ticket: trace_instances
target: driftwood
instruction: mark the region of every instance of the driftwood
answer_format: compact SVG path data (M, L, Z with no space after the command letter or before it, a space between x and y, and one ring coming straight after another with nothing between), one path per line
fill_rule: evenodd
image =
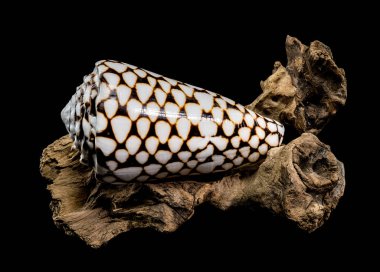
M288 36L286 40L286 48L288 63L286 68L282 66L280 62L275 63L272 75L266 80L260 83L263 93L248 107L257 112L286 124L288 128L293 128L300 134L304 132L309 132L317 135L332 117L334 116L339 108L345 104L347 96L347 85L344 70L335 64L330 48L318 41L312 42L309 47L304 45L295 38Z
M47 147L42 154L40 167L42 175L53 182L47 186L52 196L51 207L55 224L69 234L76 235L93 247L99 247L117 235L135 228L151 228L164 232L174 231L194 214L195 207L207 202L223 210L240 205L261 205L276 214L284 216L294 222L301 228L311 233L325 222L343 194L345 185L343 164L336 159L328 146L320 142L314 134L319 132L340 106L344 104L347 93L344 71L336 66L328 47L319 42L313 42L309 48L294 38L288 37L286 43L288 58L287 69L276 62L274 73L262 83L263 93L249 107L266 115L280 120L300 133L307 132L283 146L270 150L266 159L257 169L246 167L222 176L204 176L201 181L190 177L185 180L173 180L160 183L134 183L119 187L97 182L93 177L91 169L79 164L79 153L71 148L72 142L69 136L64 136Z

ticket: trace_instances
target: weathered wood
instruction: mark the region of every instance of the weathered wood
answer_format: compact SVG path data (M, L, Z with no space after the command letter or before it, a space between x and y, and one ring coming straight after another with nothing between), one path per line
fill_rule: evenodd
M136 228L153 228L162 232L174 231L194 214L195 207L203 203L208 202L223 210L239 205L259 204L275 213L286 217L295 222L301 228L307 231L312 231L322 225L338 202L343 193L345 184L343 164L338 161L327 146L320 142L315 135L305 133L285 146L270 150L267 158L255 173L247 169L216 181L200 181L188 180L141 184L134 183L119 187L97 183L92 177L92 170L79 164L77 151L71 149L72 142L68 136L64 136L46 148L41 159L41 174L54 182L47 187L52 195L51 207L54 212L53 216L55 223L69 234L75 234L91 246L98 247L120 233Z
M304 132L309 132L317 135L336 113L339 108L345 104L347 97L347 84L344 70L335 64L330 48L319 41L312 42L309 47L301 43L298 39L288 36L285 43L288 61L286 68L282 66L280 62L275 63L273 72L271 76L261 83L263 93L248 107L256 112L280 121L289 127L293 128L300 134Z

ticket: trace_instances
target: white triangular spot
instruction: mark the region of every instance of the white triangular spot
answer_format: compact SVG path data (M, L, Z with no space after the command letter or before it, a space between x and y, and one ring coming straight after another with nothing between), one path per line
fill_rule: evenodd
M181 149L183 143L183 139L175 135L174 135L169 139L168 144L169 148L171 152L176 153Z
M113 171L117 168L118 164L116 161L110 160L112 161L106 161L106 165L107 165L109 170Z
M109 89L107 84L103 82L100 85L100 87L98 95L96 99L96 104L98 104L103 100L108 99L110 94L110 89Z
M124 168L116 170L114 173L118 178L123 180L126 181L130 181L134 179L140 175L142 171L142 167L126 167L128 168Z
M165 105L165 113L166 117L171 124L174 125L178 119L179 117L179 111L180 111L179 107L175 104L171 102L167 102Z
M154 175L158 173L162 167L162 165L158 164L151 164L149 165L144 167L144 171L148 174L153 176Z
M226 118L223 122L222 126L224 133L226 136L230 136L234 133L235 125L233 122L227 119Z
M248 143L252 148L257 149L258 146L260 141L258 136L257 135L253 135L249 141Z
M137 162L141 164L145 164L147 161L149 157L149 155L146 151L142 151L138 153L137 153L135 157Z
M222 96L220 97L228 103L232 105L235 105L237 103L231 99L230 99L226 97Z
M122 84L118 86L116 91L119 103L121 106L125 106L131 94L131 89L125 85L123 84Z
M212 110L212 114L214 122L216 122L220 126L223 121L223 111L222 109L218 107L214 107Z
M265 138L266 135L265 132L261 127L257 126L256 125L255 130L256 134L261 140Z
M215 97L218 95L214 92L207 90L206 91L206 92Z
M181 162L174 162L167 164L166 167L167 170L172 173L176 173L180 171L179 170L185 165Z
M137 67L133 65L129 64L126 63L127 66L132 69L136 69Z
M167 94L165 92L158 88L157 87L154 91L156 100L158 104L162 107L164 106L167 96Z
M105 64L109 67L113 69L119 73L123 73L127 68L127 65L123 63L117 62L113 62L107 61Z
M266 123L263 117L262 118L261 116L257 118L256 121L260 127L262 127L264 130L266 127Z
M275 123L269 122L268 121L267 126L270 132L276 132L277 130L277 125Z
M210 139L201 137L195 136L192 137L187 141L187 145L190 151L193 152L197 150L198 149L204 149L207 145Z
M184 105L186 101L186 97L183 91L176 89L172 89L171 93L174 98L175 102L177 103L179 107L183 107L183 105Z
M268 145L265 143L263 144L261 144L258 148L258 150L261 155L265 155L267 153L268 149Z
M196 160L192 160L188 162L187 161L187 166L190 168L194 168L198 163L198 161Z
M240 104L236 104L236 107L243 113L245 113L245 107L244 106Z
M226 108L227 110L227 105L226 101L222 100L224 99L219 98L215 98L215 100L219 105L221 108L225 110Z
M96 96L96 101L98 101L98 98L100 97L97 97L98 93L95 89L92 89L90 97L92 98L90 99L94 99ZM100 90L102 87L102 85L107 86L104 82L102 83L101 84ZM95 103L98 104L97 102Z
M247 108L246 109L251 115L255 120L257 117L256 113L255 113L251 110Z
M157 148L159 144L159 142L157 138L153 136L152 136L148 138L147 138L145 142L145 146L148 152L152 155L157 151Z
M103 137L99 136L95 138L95 146L102 151L105 156L109 156L115 149L117 145L116 141L115 141L112 139L105 137Z
M178 81L170 78L164 77L163 78L173 86L176 86L178 82L176 82Z
M126 144L126 149L127 149L129 154L131 155L135 155L139 149L141 144L141 139L138 137L134 135L133 135L127 139Z
M250 138L251 134L251 129L247 127L241 127L240 129L239 127L238 133L240 137L243 142L247 142Z
M158 80L159 83L162 89L167 93L169 93L171 88L171 85L167 82L163 80Z
M218 150L223 151L226 149L228 143L228 139L221 136L216 136L218 137L211 137L210 140L218 149Z
M152 94L153 92L153 87L145 83L137 83L136 85L136 89L137 95L140 100L143 104L146 103Z
M278 125L278 132L283 136L284 135L285 129L283 125Z
M230 149L222 153L229 159L231 160L234 158L235 158L237 151L236 149Z
M222 168L225 170L227 170L231 169L234 165L231 163L226 163L222 165Z
M162 172L158 174L155 176L157 179L162 179L168 176L169 173L167 172Z
M179 152L177 155L178 157L181 161L186 163L192 155L192 153L188 151L181 151L183 152Z
M112 89L117 87L120 81L120 77L116 74L112 73L104 73L103 76L105 78L109 85Z
M135 85L137 78L136 74L133 74L135 73L128 71L130 72L123 73L122 76L125 82L129 87L133 88Z
M268 135L265 139L265 142L269 144L270 146L275 147L279 145L279 138L277 132L276 134L272 134Z
M148 75L147 74L145 71L139 69L135 69L134 72L135 73L139 76L139 77L144 78Z
M127 137L130 131L132 123L130 119L124 116L120 116L120 115L115 117L111 120L111 124L114 135L116 139L119 143L123 143Z
M185 85L179 84L179 86L185 93L188 97L192 97L193 95L194 89L191 87Z
M254 124L254 120L251 114L247 113L246 115L245 113L244 120L248 127L253 128Z
M145 175L143 176L139 176L137 179L137 181L143 182L148 180L150 177Z
M164 150L160 150L156 153L155 158L159 163L160 163L164 165L171 159L172 155L172 153L168 151Z
M109 182L107 183L111 183L117 180L116 179L116 178L112 176L104 176L106 177L102 177L102 181Z
M156 104L158 103L153 102L149 102L146 107L146 109L144 113L149 117L152 122L155 122L157 119L160 113L160 107Z
M201 106L195 103L187 103L185 106L185 110L187 117L191 122L193 125L197 125L201 119L202 115L202 111Z
M235 136L231 138L231 143L234 148L238 148L240 144L240 140L241 140L239 136Z
M150 85L150 86L155 87L155 86L157 82L157 80L155 78L147 76L149 77L147 78Z
M215 136L217 132L217 124L214 122L210 120L204 119L202 119L199 124L199 131L201 136L206 137L211 136Z
M216 166L219 166L223 164L225 160L225 157L222 155L213 155L212 158L213 161Z
M258 152L255 152L251 154L248 158L249 161L252 162L256 162L258 159L260 155Z
M236 124L241 124L241 123L243 119L243 113L238 110L232 108L228 108L227 111L228 116L230 120Z
M213 155L214 151L214 146L210 144L209 144L206 149L202 150L201 152L197 153L196 158L199 162L204 162L209 156Z
M196 168L196 172L197 171L201 173L209 173L213 172L213 169L214 171L216 165L215 164L214 162L208 162L206 163L201 164Z
M108 124L108 120L104 115L103 113L97 112L96 125L96 132L101 133L99 132L103 132L106 129Z
M185 169L182 169L179 173L184 176L187 176L191 171L191 169L187 168L183 168Z
M128 152L124 149L120 149L115 152L115 157L120 163L124 163L128 158L129 156Z
M119 105L117 101L118 100L113 99L109 99L104 102L104 109L107 116L110 119L115 115L118 109Z
M103 65L96 65L98 66L97 69L98 74L102 74L109 69L107 66Z
M132 121L134 121L140 116L142 109L142 105L139 101L135 99L131 99L127 104L127 109L128 115Z
M136 124L137 124L137 129L138 133L141 138L141 139L145 139L149 131L150 127L150 122L148 118L144 117L139 119L138 120Z
M159 139L160 143L162 143L162 144L166 143L170 134L171 128L171 127L166 121L160 120L155 125L155 130L156 134Z
M234 165L238 166L241 165L244 159L243 158L239 156L240 157L235 158L233 161Z
M213 106L214 102L214 101L213 97L209 94L205 92L195 92L194 96L197 100L199 104L205 112L210 112Z
M179 136L183 138L182 139L186 140L188 137L190 131L191 125L190 121L186 118L181 118L177 121L176 126L176 128Z
M161 75L150 71L144 69L145 71L154 77L158 78L162 76Z
M240 147L239 151L244 158L247 158L249 156L250 152L250 147L248 146L246 146L241 148Z

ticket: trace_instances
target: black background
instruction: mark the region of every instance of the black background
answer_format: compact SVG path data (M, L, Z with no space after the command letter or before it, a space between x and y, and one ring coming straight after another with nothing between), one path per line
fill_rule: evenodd
M374 150L378 144L377 136L365 127L373 115L363 98L365 92L375 92L369 74L375 46L372 17L368 14L362 21L342 10L322 9L316 14L289 12L272 13L271 7L256 9L245 7L221 13L216 9L206 11L201 7L194 9L182 8L173 13L159 9L147 14L144 6L137 10L119 10L118 6L98 7L93 11L56 14L59 8L29 16L23 28L12 32L17 45L17 54L11 56L21 59L27 73L24 78L18 77L13 84L21 83L22 107L28 113L20 138L25 136L26 130L31 135L18 153L13 151L10 157L21 153L27 162L22 169L15 170L18 177L15 185L22 201L7 202L12 217L9 226L12 230L10 251L23 260L36 254L40 257L28 259L29 265L42 265L51 260L58 266L69 266L76 262L86 265L121 265L126 269L133 266L162 268L203 267L202 263L213 266L255 269L258 265L270 268L280 265L294 268L327 267L327 263L368 265L372 259L369 247L378 247L376 229L376 178L370 177L364 150ZM163 234L145 230L137 230L120 236L99 250L91 249L78 239L67 236L54 226L49 208L49 196L45 188L48 182L39 175L39 157L44 147L67 132L60 119L60 112L82 80L83 76L91 72L96 60L111 59L122 61L198 86L218 92L243 104L249 103L260 94L259 82L269 76L276 60L286 65L284 43L287 34L297 37L305 44L317 39L331 47L336 63L346 71L348 82L348 102L318 137L330 146L337 158L345 163L346 171L346 191L337 208L323 227L308 235L289 222L260 209L253 211L238 207L224 213L210 206L199 207L194 216L175 233ZM307 261L300 265L299 260ZM173 260L181 264L174 265Z

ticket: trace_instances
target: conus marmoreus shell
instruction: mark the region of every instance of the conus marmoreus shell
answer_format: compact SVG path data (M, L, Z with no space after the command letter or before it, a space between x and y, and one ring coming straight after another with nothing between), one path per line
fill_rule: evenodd
M82 162L93 167L98 179L113 183L137 181L141 182L186 175L203 174L225 171L250 163L254 163L266 155L269 148L281 145L285 127L278 122L257 114L232 100L216 93L162 76L158 74L124 63L110 60L96 62L95 70L86 77L62 112L61 116L74 142L75 147L80 150Z

